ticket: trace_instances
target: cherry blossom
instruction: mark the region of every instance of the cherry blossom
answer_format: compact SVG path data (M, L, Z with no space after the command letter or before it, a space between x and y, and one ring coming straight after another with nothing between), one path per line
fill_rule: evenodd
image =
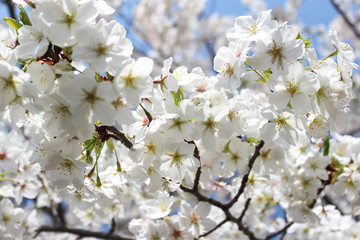
M27 5L26 9L19 5L20 19L4 18L10 28L0 32L0 123L0 239L69 239L82 238L141 239L292 239L355 239L359 223L355 217L360 211L360 139L354 136L336 133L346 127L346 119L357 90L355 50L333 30L323 36L329 47L321 50L304 37L301 27L293 23L296 19L295 7L302 1L290 1L284 10L262 11L256 16L239 16L231 29L229 17L206 15L206 1L163 1L138 1L133 7L133 14L126 12L128 1L77 0L41 1L15 1ZM263 1L244 1L253 11L256 6L266 9ZM287 22L281 12L289 14Z

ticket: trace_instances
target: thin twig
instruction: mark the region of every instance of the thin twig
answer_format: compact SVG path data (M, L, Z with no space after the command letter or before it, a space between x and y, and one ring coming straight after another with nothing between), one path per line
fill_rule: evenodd
M285 237L287 233L288 228L283 231L279 240L283 240ZM289 222L286 215L286 213L284 210L284 219L286 224L290 223Z
M33 237L35 238L42 232L54 232L69 233L77 235L81 238L86 237L92 237L105 239L116 240L135 240L132 238L124 237L114 234L110 234L102 232L97 232L88 230L72 228L68 228L63 226L57 227L45 226L43 226L38 229L36 235Z
M322 181L323 183L322 187L318 189L317 193L317 197L314 199L313 200L308 206L310 209L314 208L315 205L318 198L327 185L331 184L332 179L331 175L332 177L332 172L330 171L328 175L328 180L324 181Z
M338 13L342 16L345 21L349 26L350 28L356 36L356 37L360 39L360 32L356 27L355 23L354 23L350 20L348 16L340 7L334 0L330 0L331 3Z
M199 236L198 238L204 237L210 234L219 228L229 220L226 218L218 224L211 230Z
M217 207L223 210L224 211L228 211L224 204L219 201L216 200L203 195L200 193L199 193L197 189L192 189L187 187L183 185L180 185L180 189L181 189L185 192L189 193L193 195L197 198L198 201L208 202L208 203Z
M336 208L343 217L346 214L343 211L329 196L325 194L323 197L323 199L325 203L325 204L329 204L334 206L335 208L335 210Z
M198 190L199 183L201 174L201 167L200 165L197 170L194 182L193 189L194 190ZM201 165L201 161L200 164Z
M250 240L257 240L259 239L255 237L254 233L250 231L248 227L244 226L240 221L231 214L228 207L227 207L222 203L214 199L205 196L201 194L196 190L191 189L186 187L180 184L180 188L184 191L190 193L196 197L198 201L202 201L206 202L219 208L223 211L226 216L226 219L235 223L238 225L238 229L248 236Z
M311 209L315 207L316 201L322 192L325 188L325 187L331 183L331 176L332 172L330 171L328 174L328 180L324 181L323 182L323 186L317 190L317 197L307 206ZM278 231L267 236L265 239L266 240L270 239L282 233L282 235L280 239L282 239L284 238L288 228L293 224L294 224L293 220L292 222L288 222L283 228ZM284 219L287 220L286 217L286 213Z
M66 220L64 214L64 210L62 204L63 203L58 203L56 207L57 216L59 219L61 226L66 226Z
M4 0L6 1L1 1L5 4L6 4L10 15L12 18L17 19L17 17L15 13L15 5L13 1L11 0Z
M239 218L238 219L239 222L242 222L243 217L244 217L247 210L250 204L251 200L251 198L248 198L245 203L244 209L243 210Z
M226 207L229 209L236 203L241 195L244 191L253 165L256 159L260 154L260 151L263 146L264 146L264 142L262 139L259 143L259 144L256 145L254 154L253 155L249 160L248 167L248 172L243 176L240 187L236 195L231 201L226 204Z
M229 210L233 205L239 198L243 192L248 181L249 174L256 159L260 154L260 151L264 144L264 141L261 140L257 146L255 147L255 151L253 155L249 160L248 166L249 170L244 176L239 190L237 194L229 203L225 204L221 203L221 202L209 197L203 195L199 193L198 188L196 184L196 179L200 179L199 178L201 173L201 169L197 171L198 178L196 176L194 186L193 188L189 188L183 185L180 185L180 189L181 189L185 192L192 194L199 201L207 202L211 205L215 206L221 209L224 213L226 217L223 224L227 221L231 221L237 224L239 230L243 232L251 240L259 240L254 234L247 226L243 225L241 221L250 203L250 199L247 200L245 204L244 209L242 213L239 218L235 218L230 212ZM194 155L199 154L194 151Z
M193 156L199 160L199 163L200 165L197 170L195 177L193 188L193 190L196 190L197 192L198 188L201 174L201 163L199 150L195 142L193 141L186 141L187 143L192 144L195 146L195 147L194 151Z
M107 235L107 236L111 236L115 231L116 225L115 219L113 216L111 223L111 227L108 232Z
M265 239L266 240L270 239L282 233L286 232L289 227L294 224L293 220L292 222L287 223L284 227L276 232L273 233L267 236Z

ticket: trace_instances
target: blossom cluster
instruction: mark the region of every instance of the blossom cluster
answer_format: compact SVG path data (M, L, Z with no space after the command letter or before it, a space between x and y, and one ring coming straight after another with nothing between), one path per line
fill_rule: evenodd
M0 133L0 236L4 239L48 239L53 237L69 239L69 235L51 233L44 222L44 212L53 217L52 225L61 229L80 228L90 230L112 222L127 221L130 233L137 239L190 239L202 237L214 239L269 239L273 234L287 232L286 239L312 239L316 235L323 239L328 238L329 229L340 237L347 239L360 234L357 222L348 214L341 214L332 198L344 196L343 204L350 207L349 213L356 214L360 213L360 140L350 136L341 136L335 132L343 129L350 102L354 97L352 86L352 73L357 67L351 46L339 40L336 31L330 31L329 38L335 49L327 58L319 59L309 40L304 38L298 29L272 19L270 11L261 12L256 19L250 16L236 17L234 26L226 34L228 44L219 48L214 59L215 76L207 76L200 67L191 69L181 66L171 70L173 58L167 58L159 72L153 72L153 60L146 57L132 59L133 46L123 26L114 20L107 21L103 18L114 11L104 1L48 0L31 2L31 10L29 14L21 7L20 22L10 18L4 19L11 26L0 33L0 120L13 128L4 127ZM126 234L118 228L108 234ZM67 210L53 212L65 205Z

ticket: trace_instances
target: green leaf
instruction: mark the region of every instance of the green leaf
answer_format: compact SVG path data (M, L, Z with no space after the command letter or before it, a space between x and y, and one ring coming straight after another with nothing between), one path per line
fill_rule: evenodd
M288 108L293 109L291 105L291 102L289 100L289 104L288 102L287 107L290 107Z
M329 136L326 136L324 142L323 151L323 155L326 156L329 154L330 147L330 143Z
M225 146L222 152L223 153L228 153L229 151L229 147L230 141L228 141Z
M114 76L113 76L107 72L106 71L106 75L109 81L112 82L113 82L114 78Z
M144 111L149 121L147 125L148 127L149 125L153 119L152 115L141 105L143 104L139 104L140 106Z
M246 137L245 141L251 145L249 146L253 146L253 144L258 144L260 142L258 138L256 138Z
M112 151L115 149L114 143L113 142L111 138L109 138L106 142L106 144L109 150Z
M336 159L332 157L331 162L331 167L336 170L332 173L331 180L332 178L332 183L336 182L338 177L344 172L344 165L342 164Z
M31 20L30 19L26 11L22 5L17 6L19 7L20 13L20 21L25 25L32 26Z
M33 3L29 1L25 2L32 8L35 9L36 7L37 6Z
M102 78L101 74L96 72L95 75L95 80L98 82L102 82Z
M171 91L171 93L174 99L174 104L177 106L179 106L180 101L182 101L184 99L183 90L182 88L179 88L179 90L175 92L173 91Z
M305 48L306 49L308 49L310 46L312 42L312 37L311 40L308 36L308 38L304 40Z
M91 152L93 151L86 151L85 160L86 163L91 164L93 163L93 157L91 156Z
M308 49L311 44L312 40L312 37L310 40L309 36L307 39L303 39L301 35L301 32L299 32L296 38L297 39L299 39L303 41L305 45L305 49Z
M247 71L254 71L260 78L257 80L254 81L260 82L266 84L267 84L268 81L270 76L272 73L273 72L269 69L268 69L264 71L259 71L254 68L250 65L246 64L250 69Z
M6 23L11 27L15 29L16 31L22 27L23 25L16 20L12 18L9 18L5 17L3 18Z
M4 173L0 173L0 176L4 176L8 174L10 174L10 172L2 172Z
M337 49L331 53L326 57L322 59L323 61L329 58L336 56L338 54L338 50Z
M266 82L269 80L270 76L272 73L273 72L269 69L265 70L263 72L264 77Z
M73 46L68 46L70 47L63 47L62 49L65 56L70 60L72 60Z
M83 144L83 149L87 151L91 151L90 152L93 150L96 140L97 139L93 137L93 138L86 140Z
M101 152L104 145L100 140L100 143L98 142L97 141L94 147L94 148L96 155L100 155Z

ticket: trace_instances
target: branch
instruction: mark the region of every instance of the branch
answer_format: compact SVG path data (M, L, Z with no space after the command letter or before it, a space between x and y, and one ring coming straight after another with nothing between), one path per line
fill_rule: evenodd
M228 210L224 204L219 201L216 200L205 196L200 193L199 193L197 189L191 189L187 187L183 186L185 185L180 185L180 189L181 189L185 192L189 193L193 195L197 198L198 201L208 202L208 203L217 207L223 210L224 212Z
M17 17L15 13L15 5L12 0L4 0L6 1L1 1L5 4L6 4L10 15L12 18L17 19Z
M226 216L226 218L221 222L211 231L200 236L205 236L209 234L214 231L226 222L231 221L237 224L239 230L249 237L250 240L259 240L255 236L253 232L246 226L242 224L241 220L242 220L249 206L251 199L247 199L243 210L239 218L235 218L230 212L229 209L236 203L243 192L246 186L250 172L254 163L256 159L260 154L260 151L264 144L262 139L256 147L255 146L255 151L253 155L249 160L248 166L249 170L244 176L239 190L237 194L229 203L225 204L221 203L221 202L209 197L202 195L198 190L198 182L200 177L201 171L200 166L197 171L193 188L189 188L181 184L180 187L183 191L191 194L196 197L198 201L208 202L210 204L219 208L223 211ZM200 160L199 152L196 146L194 152L194 156ZM192 143L191 141L187 143Z
M292 222L287 223L284 227L276 232L273 233L269 235L264 239L267 240L268 240L275 237L276 236L282 233L286 233L287 229L294 224L293 220Z
M118 235L101 232L96 232L88 230L73 228L69 228L62 226L58 227L44 226L43 226L38 229L36 235L33 237L35 238L42 232L54 232L69 233L77 235L81 238L84 237L92 237L105 239L116 240L135 240L132 238L122 237Z
M248 198L245 203L244 209L243 210L239 218L238 219L239 222L242 222L243 217L244 217L247 210L250 204L251 200L251 198Z
M52 224L56 225L57 226L64 226L67 224L66 223L61 203L57 203L57 205L55 205L55 203L51 197L51 195L48 190L44 180L39 174L38 177L38 178L42 185L42 186L49 198L50 207L45 207L39 208L51 216ZM38 201L38 198L36 198L36 201Z
M204 237L210 234L219 228L225 223L229 220L226 218L218 224L211 230L206 233L199 236L198 238Z
M356 27L354 23L352 23L348 16L340 7L334 0L330 0L331 3L338 13L342 16L345 21L349 26L353 32L356 36L356 37L360 39L360 32Z
M201 174L201 166L200 155L199 150L195 142L193 141L186 141L185 139L186 142L190 144L194 144L195 148L194 151L193 156L199 160L200 165L198 169L197 170L195 177L194 184L192 190L196 190L197 192L198 188Z
M115 232L116 224L115 219L113 216L111 223L111 227L108 232L106 236L110 236Z
M226 207L229 209L236 203L243 192L244 192L251 170L256 159L260 154L261 147L262 148L264 146L264 142L262 139L257 146L256 144L254 155L249 159L248 168L248 172L243 176L240 187L237 194L236 195L231 201L226 204Z
M101 139L103 142L109 139L109 138L113 138L120 141L123 145L129 149L130 149L133 147L133 143L126 137L124 133L118 130L115 126L99 125L95 125L95 131L100 135Z
M224 204L214 199L205 196L201 194L196 190L188 188L180 184L180 188L185 192L186 192L190 193L196 197L198 201L203 201L220 208L224 213L226 216L227 221L231 221L237 224L240 231L241 231L246 235L248 236L250 240L258 240L253 233L236 218L230 213L229 208Z
M329 204L334 206L335 208L335 210L336 208L343 217L345 214L341 208L331 199L331 197L325 194L323 197L323 202L324 200L325 204Z
M210 58L211 65L211 69L215 74L217 73L214 69L214 61L216 54L214 50L214 48L213 44L210 43L210 40L206 40L205 42L205 46Z
M328 179L329 180L323 181L323 186L319 188L317 192L317 197L307 206L311 209L314 208L317 199L325 188L325 187L331 183L331 176L332 172L330 171L329 170L328 177L329 175ZM293 221L288 223L283 228L278 231L267 236L265 239L266 240L270 239L282 233L283 234L281 238L282 239L283 239L285 235L287 230L294 222ZM286 213L285 215L285 220L286 218Z
M308 206L310 209L314 208L315 205L318 198L327 185L331 184L332 178L332 171L329 171L328 175L328 179L323 181L322 182L323 186L318 189L316 198L314 199L313 200Z
M58 203L56 207L57 216L59 219L61 226L66 226L66 220L64 215L64 211L63 207L61 203Z

